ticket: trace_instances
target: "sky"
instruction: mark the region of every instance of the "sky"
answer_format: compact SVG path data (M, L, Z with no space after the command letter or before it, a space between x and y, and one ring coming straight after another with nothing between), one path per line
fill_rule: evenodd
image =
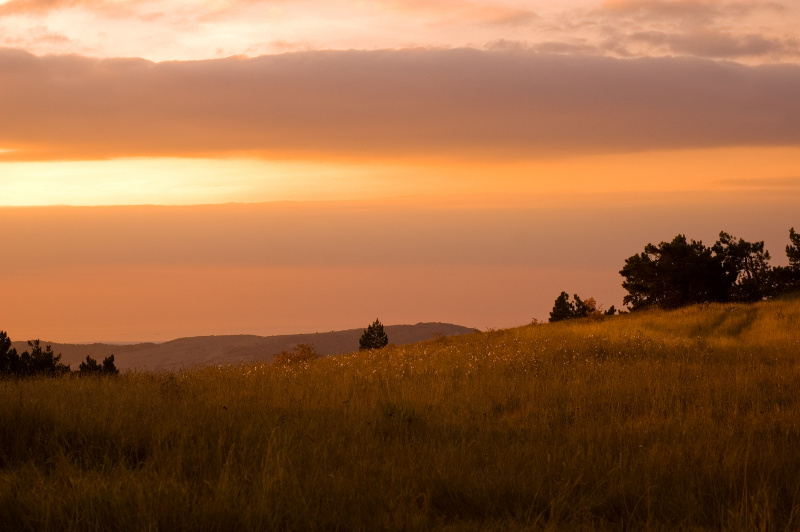
M659 0L212 0L0 0L0 288L3 292L0 325L15 340L39 338L52 342L155 341L205 334L287 334L364 327L377 317L387 324L440 321L487 329L545 320L561 290L620 308L624 293L619 272L628 256L681 233L710 245L722 230L749 240L764 240L776 265L784 264L789 227L800 227L800 2L783 1Z

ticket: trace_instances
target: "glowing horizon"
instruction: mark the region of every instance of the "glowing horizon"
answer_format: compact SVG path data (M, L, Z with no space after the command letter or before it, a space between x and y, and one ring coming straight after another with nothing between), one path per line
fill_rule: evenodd
M0 199L0 207L60 205L84 206L97 205L191 205L225 203L258 203L279 201L362 201L409 197L454 199L519 203L530 197L579 192L583 195L768 189L777 187L800 192L800 147L747 147L600 155L515 162L481 163L393 161L363 162L272 161L257 159L211 159L149 158L99 161L3 163L3 181L8 188ZM648 164L647 179L642 179L642 167Z
M712 240L721 229L770 244L776 264L789 226L800 227L796 206L800 197L800 45L796 25L800 4L782 1L745 3L725 0L474 0L274 1L261 0L0 0L0 224L10 252L0 258L0 283L10 288L15 311L0 308L0 325L13 335L91 339L165 339L189 332L282 332L355 326L379 309L357 308L347 301L347 291L360 291L359 278L385 279L392 286L380 300L381 320L467 321L469 326L511 326L542 318L560 290L595 297L607 306L620 304L619 266L648 242L671 238L679 232ZM150 316L147 303L161 294L174 296ZM53 300L54 309L43 315L37 298Z

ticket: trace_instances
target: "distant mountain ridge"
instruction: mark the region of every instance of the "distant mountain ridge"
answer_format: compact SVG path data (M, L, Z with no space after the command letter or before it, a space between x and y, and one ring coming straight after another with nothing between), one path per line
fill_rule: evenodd
M181 338L162 343L146 343L119 345L98 343L90 344L73 344L42 342L43 345L51 345L54 352L62 355L61 361L75 370L87 355L99 361L114 353L116 366L120 369L133 369L151 371L167 371L196 366L258 361L271 362L274 355L284 350L290 350L298 344L312 344L323 357L358 351L359 341L363 328L339 331L272 336L238 335L204 336ZM401 345L427 340L440 336L452 336L471 333L476 329L446 323L430 322L411 325L389 325L383 326L391 344ZM27 341L16 341L12 344L20 354L28 348Z

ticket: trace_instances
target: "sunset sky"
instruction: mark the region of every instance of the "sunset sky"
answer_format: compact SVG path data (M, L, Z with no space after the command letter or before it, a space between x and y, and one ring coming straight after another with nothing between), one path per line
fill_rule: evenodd
M545 318L562 289L619 308L624 294L619 273L626 257L679 233L711 245L721 230L766 243L776 265L784 264L789 227L800 225L800 2L692 0L0 0L0 327L16 340L133 342L212 334L284 334L364 327L377 317L387 324L445 321L478 328L514 326Z

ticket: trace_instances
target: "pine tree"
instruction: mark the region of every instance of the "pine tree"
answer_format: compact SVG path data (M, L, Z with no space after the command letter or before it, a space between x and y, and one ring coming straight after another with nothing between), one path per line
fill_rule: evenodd
M26 351L20 356L21 366L21 374L31 376L41 375L54 376L59 376L70 372L69 365L65 365L60 362L61 354L56 355L49 344L43 350L38 339L36 340L28 341L28 345L32 348L30 354Z
M114 355L112 354L104 359L101 364L91 357L87 355L85 362L81 362L79 368L79 376L96 375L115 375L119 373L114 362Z
M15 348L11 347L12 342L5 331L0 331L0 376L5 375L15 375L19 372L20 364L20 358Z
M576 294L573 295L573 302L569 302L569 296L566 292L562 292L555 301L553 309L550 314L549 322L555 322L569 319L582 318L586 317L592 312L596 310L596 302L592 297L584 301Z
M359 341L359 350L379 349L386 346L388 343L388 338L380 321L377 318L374 323L368 326L364 331Z
M711 249L717 257L721 259L725 274L733 283L730 289L729 298L733 301L745 301L749 302L758 301L769 295L770 287L771 268L769 264L770 256L769 252L764 249L764 242L748 242L740 238L735 237L723 231L719 239Z
M79 376L99 374L102 370L102 367L98 364L96 360L91 357L87 355L86 360L80 363L79 368Z
M574 305L569 302L569 295L565 292L562 291L558 298L555 300L553 310L551 311L549 321L552 322L562 321L573 317L575 310Z
M790 238L791 244L786 246L786 253L790 263L790 267L796 271L800 271L800 233L795 232L794 228L790 228Z
M102 373L106 375L115 375L119 373L119 371L115 365L114 358L115 358L113 354L109 355L111 356L105 358L102 362Z
M800 291L800 233L791 228L789 234L790 244L785 247L787 257L789 260L789 266L779 266L771 269L769 282L771 293L770 295L774 295L792 292L796 291Z

